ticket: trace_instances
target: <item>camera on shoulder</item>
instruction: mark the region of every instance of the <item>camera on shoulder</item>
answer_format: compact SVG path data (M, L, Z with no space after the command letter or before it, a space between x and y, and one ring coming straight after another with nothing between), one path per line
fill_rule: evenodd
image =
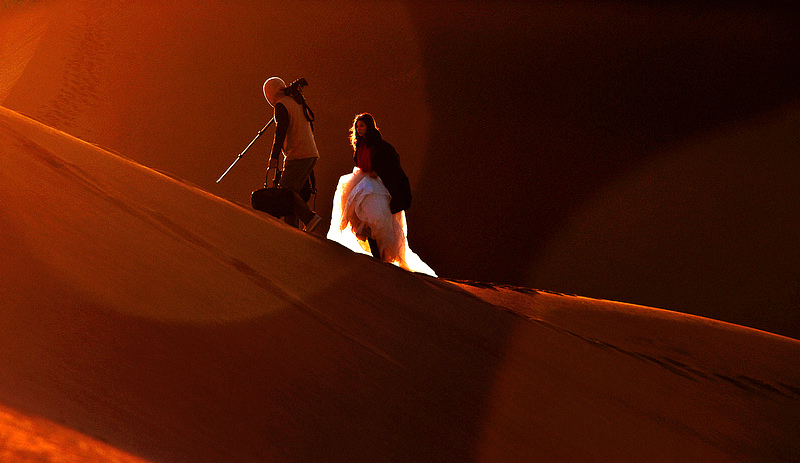
M302 93L302 88L308 85L308 83L305 78L300 78L291 83L287 87L282 90L285 95L294 97L299 102L304 99Z
M304 77L296 80L282 90L285 95L290 96L299 104L302 106L305 117L311 124L312 132L313 130L313 123L315 119L313 112L308 106L302 93L302 88L308 85L308 83Z

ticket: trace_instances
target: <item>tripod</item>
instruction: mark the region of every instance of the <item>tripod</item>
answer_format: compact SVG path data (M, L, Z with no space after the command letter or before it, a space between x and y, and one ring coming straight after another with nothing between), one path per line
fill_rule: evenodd
M244 155L253 144L271 124L275 122L274 116L256 135L254 138L237 157L224 173L217 179L216 183L219 183L228 173L234 166Z

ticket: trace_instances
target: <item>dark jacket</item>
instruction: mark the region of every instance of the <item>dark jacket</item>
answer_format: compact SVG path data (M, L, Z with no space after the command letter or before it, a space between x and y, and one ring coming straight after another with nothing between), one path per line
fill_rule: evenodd
M383 139L379 139L375 145L371 146L373 171L378 175L391 196L390 205L390 210L392 214L397 213L410 207L412 197L409 179L401 167L400 158L394 147ZM356 161L354 152L354 162Z

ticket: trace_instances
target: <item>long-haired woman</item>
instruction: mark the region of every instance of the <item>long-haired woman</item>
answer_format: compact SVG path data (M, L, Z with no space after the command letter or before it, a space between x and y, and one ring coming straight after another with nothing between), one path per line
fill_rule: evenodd
M338 242L357 252L368 252L383 261L394 263L403 268L435 276L435 272L408 248L405 212L411 204L411 194L409 181L401 166L399 156L393 146L383 139L372 115L366 112L355 116L349 132L355 166L352 173L341 177L334 197L331 224L327 237Z

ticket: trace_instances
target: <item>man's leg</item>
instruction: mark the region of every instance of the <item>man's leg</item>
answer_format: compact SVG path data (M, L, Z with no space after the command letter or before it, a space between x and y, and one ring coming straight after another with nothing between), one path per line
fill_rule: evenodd
M308 225L313 219L316 215L302 199L296 192L293 196L294 200L294 209L295 213L294 217L299 218L304 224Z
M315 165L317 158L305 158L307 159L291 160L286 160L284 164L284 170L280 180L279 186L282 188L289 188L299 193L309 176Z
M296 160L285 160L284 165L284 169L278 187L292 189L298 194L309 176L316 162L317 158L307 158ZM314 214L305 202L301 199L296 208L296 216L288 216L283 219L286 223L295 227L299 228L299 223L303 216L313 215Z

